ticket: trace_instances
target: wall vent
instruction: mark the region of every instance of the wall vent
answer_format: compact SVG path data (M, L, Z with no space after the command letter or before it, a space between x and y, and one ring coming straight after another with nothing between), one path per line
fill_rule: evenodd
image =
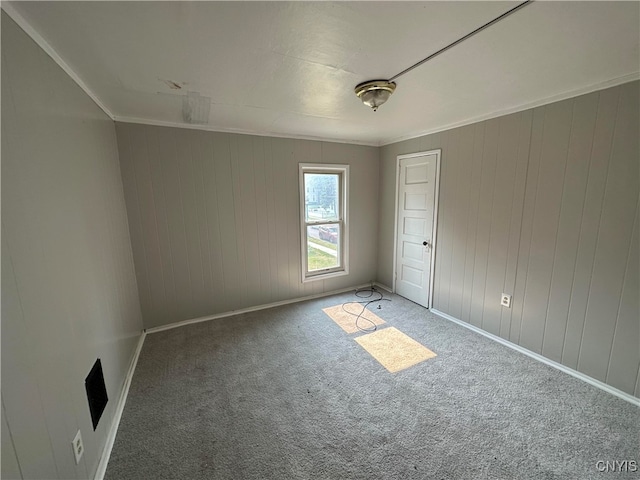
M85 384L94 432L96 429L99 421L108 401L108 398L102 368L101 361L98 357L92 368L85 380Z

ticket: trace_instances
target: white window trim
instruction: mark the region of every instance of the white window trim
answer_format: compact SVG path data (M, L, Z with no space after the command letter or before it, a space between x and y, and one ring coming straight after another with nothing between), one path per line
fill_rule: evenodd
M348 219L349 175L349 165L337 164L329 164L299 163L300 214L301 252L301 277L303 283L346 275L349 273L349 223ZM339 173L343 176L340 188L341 223L342 223L340 252L341 256L341 266L335 268L317 271L312 273L308 272L307 257L307 224L305 216L305 200L304 173Z

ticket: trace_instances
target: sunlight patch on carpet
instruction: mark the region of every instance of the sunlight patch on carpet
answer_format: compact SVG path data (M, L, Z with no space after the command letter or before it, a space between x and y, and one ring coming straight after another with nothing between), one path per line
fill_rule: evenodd
M359 320L357 326L356 323L357 316L363 307L356 305L346 305L346 309L354 314L349 313L343 309L343 303L332 307L324 308L323 311L339 326L347 333L355 333L359 331L358 327L366 329L373 328L373 325L380 325L386 323L374 313L367 309L364 312Z
M383 366L391 373L395 373L417 364L423 361L437 356L436 354L421 344L400 331L393 327L389 327L354 339Z

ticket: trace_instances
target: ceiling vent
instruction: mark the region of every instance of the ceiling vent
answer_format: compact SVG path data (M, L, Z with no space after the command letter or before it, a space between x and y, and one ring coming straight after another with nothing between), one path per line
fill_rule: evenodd
M184 96L182 98L183 106L182 110L184 123L193 124L209 124L209 117L211 101L209 97L202 96L197 92L189 92Z

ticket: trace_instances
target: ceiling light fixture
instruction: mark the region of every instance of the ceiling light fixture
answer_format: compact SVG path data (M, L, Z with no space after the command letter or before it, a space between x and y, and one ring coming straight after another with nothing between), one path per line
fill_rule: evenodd
M375 111L377 111L378 107L386 102L390 96L395 91L396 85L394 82L384 80L375 80L362 83L355 87L355 92L364 104L370 107Z
M525 6L533 2L535 0L526 0L511 9L460 38L392 77L388 80L374 80L361 83L355 87L355 92L364 104L376 111L380 105L384 104L395 90L396 86L394 80L432 59L451 48L510 15Z

